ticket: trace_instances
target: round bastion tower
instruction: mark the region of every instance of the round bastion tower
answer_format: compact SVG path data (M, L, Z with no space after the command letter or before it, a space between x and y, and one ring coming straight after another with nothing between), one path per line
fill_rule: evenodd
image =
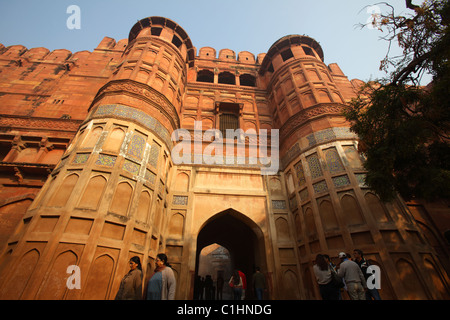
M29 209L14 236L16 243L14 250L7 252L2 260L14 267L6 268L0 279L0 299L114 299L122 278L129 270L128 260L133 256L139 256L143 265L144 281L153 273L154 260L164 242L162 232L167 220L165 215L168 171L171 166L170 152L172 145L170 137L173 131L180 127L179 111L186 84L187 68L193 65L195 49L185 31L173 21L160 17L150 17L138 21L130 31L127 45L121 62L106 84L99 90L90 107L88 116L82 124L71 144ZM66 281L69 275L66 268L71 265L79 266L79 290L69 290Z
M353 94L343 85L345 76L336 64L325 65L321 46L312 37L291 35L280 39L272 45L262 62L259 74L267 84L267 93L275 127L280 129L280 154L282 174L285 178L289 206L293 219L303 287L307 300L320 297L312 268L317 254L328 254L336 265L340 262L337 256L340 251L353 255L353 249L362 249L364 257L380 267L381 294L384 299L439 299L446 297L445 274L431 245L423 237L419 227L402 199L398 198L390 203L384 203L364 184L365 173L358 149L358 138L349 129L350 125L341 113L347 108L346 104Z

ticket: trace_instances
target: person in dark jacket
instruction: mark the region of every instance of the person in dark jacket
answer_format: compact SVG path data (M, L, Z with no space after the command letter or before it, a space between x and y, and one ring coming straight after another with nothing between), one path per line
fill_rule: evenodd
M256 296L258 300L262 300L264 295L264 291L266 290L266 283L264 274L260 272L260 268L256 266L255 270L255 274L254 272L252 280Z
M353 253L355 260L354 260L359 266L367 282L368 279L370 275L367 271L367 270L370 265L370 263L365 259L363 255L363 251L359 249L354 249ZM381 298L377 289L373 288L374 289L367 289L366 294L365 292L366 298L366 300L381 300Z
M135 256L130 259L129 263L130 267L130 271L125 275L121 281L119 289L116 295L115 300L142 300L142 269L140 260L138 256Z

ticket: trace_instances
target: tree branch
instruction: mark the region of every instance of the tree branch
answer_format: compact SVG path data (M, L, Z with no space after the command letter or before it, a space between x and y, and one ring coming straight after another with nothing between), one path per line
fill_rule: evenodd
M394 77L391 83L396 86L398 82L402 82L406 79L408 75L415 71L417 66L419 66L425 61L429 58L432 52L430 51L418 57L412 61L396 75Z
M420 8L420 6L412 4L412 0L405 0L406 4L406 7L410 9L414 10L418 8Z

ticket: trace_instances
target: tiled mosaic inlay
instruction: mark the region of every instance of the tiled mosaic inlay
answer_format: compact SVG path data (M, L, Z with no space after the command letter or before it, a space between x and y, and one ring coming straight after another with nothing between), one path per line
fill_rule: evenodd
M297 174L298 183L300 187L306 183L306 180L303 168L301 161L300 161L295 165L295 169Z
M357 173L359 174L355 174L355 176L360 186L366 186L366 181L365 183L366 175L365 173Z
M350 185L350 181L348 176L347 175L343 175L341 176L333 177L332 179L335 187L340 187Z
M140 135L138 134L134 134L131 139L128 149L127 154L133 158L140 161L142 158L146 143L146 139Z
M311 177L314 179L322 176L323 175L319 159L317 155L318 154L314 154L308 157L307 156L307 160L311 174Z
M186 196L180 196L174 195L173 198L173 204L176 205L187 205L188 203L188 197Z
M286 209L286 202L283 200L272 200L272 205L274 209Z
M140 167L141 166L127 159L124 162L123 166L123 170L124 170L134 175L138 175L139 173Z
M336 149L337 148L331 148L325 151L325 156L327 164L329 170L332 174L344 171L345 170L338 153Z
M72 162L72 164L82 164L86 163L88 159L90 154L88 153L84 153L82 154L76 154Z
M324 180L317 183L313 184L313 188L316 194L317 193L324 192L328 191L327 185L325 180Z
M115 164L117 157L115 156L106 155L102 154L99 154L99 156L95 163L96 165L100 165L109 167L113 167Z
M145 173L145 179L149 182L153 184L155 183L156 178L156 174L147 169Z
M158 159L160 148L160 146L155 143L154 142L151 146L149 158L148 163L154 167L156 168L157 166Z

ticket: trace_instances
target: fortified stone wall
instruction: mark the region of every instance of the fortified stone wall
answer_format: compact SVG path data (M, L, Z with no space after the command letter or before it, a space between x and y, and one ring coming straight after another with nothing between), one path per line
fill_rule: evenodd
M266 53L235 52L229 49L195 48L186 32L173 21L162 17L148 17L132 26L128 39L117 41L106 37L93 52L82 51L73 54L67 50L27 49L22 46L0 47L0 245L0 299L113 299L132 256L139 256L143 266L144 288L153 271L157 253L166 252L176 274L178 299L192 299L201 249L215 243L227 249L234 268L239 268L250 277L256 266L260 267L269 283L268 299L321 299L312 269L316 254L327 253L336 261L338 253L362 249L370 260L381 267L382 297L396 299L448 299L448 249L428 213L417 206L408 206L399 198L391 203L383 203L364 184L363 158L358 152L358 141L342 114L362 82L348 79L336 63L325 65L323 49L313 38L291 34L276 41ZM269 132L267 157L279 161L279 171L272 175L261 175L262 157L253 163L252 145L260 151L263 138L261 129ZM229 164L209 163L202 155L211 148L213 141L230 143L235 159ZM184 129L192 138L189 148L191 161L176 163L171 152L180 142L170 138L177 129ZM69 289L66 285L69 265L78 265L81 273L81 289ZM254 130L257 135L225 136L226 129ZM275 130L279 130L279 150L271 144ZM214 155L219 159L227 154L226 148L215 148ZM219 130L206 140L209 129Z

